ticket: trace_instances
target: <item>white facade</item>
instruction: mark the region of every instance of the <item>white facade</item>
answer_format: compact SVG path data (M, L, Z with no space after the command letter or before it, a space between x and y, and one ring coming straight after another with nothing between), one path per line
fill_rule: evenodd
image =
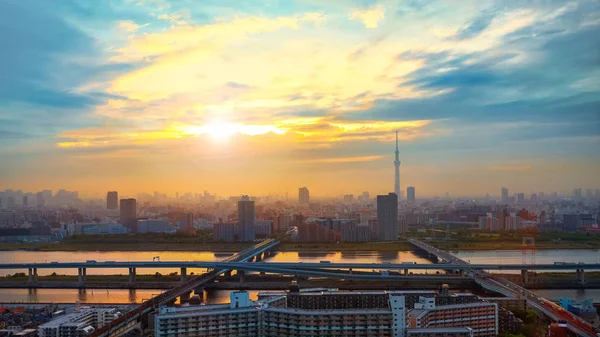
M64 225L64 229L69 236L76 235L106 234L120 234L127 233L127 228L118 223L114 222L102 222L98 223L94 222L88 222L86 223L68 223Z
M497 231L500 229L499 224L499 219L493 216L491 212L486 214L488 215L479 217L479 229L491 231Z
M66 315L56 317L57 318L38 326L38 333L39 337L79 337L86 336L94 332L96 329L121 316L122 314L114 308L107 309L93 308L89 308Z
M393 337L404 337L406 334L406 313L405 296L399 295L389 294L389 304L392 311L392 320L393 324L392 327Z
M163 219L149 219L145 220L137 220L137 233L175 233L177 230L171 223L169 220Z
M521 229L521 218L518 216L513 212L511 212L509 216L505 218L505 229L508 230L517 230Z

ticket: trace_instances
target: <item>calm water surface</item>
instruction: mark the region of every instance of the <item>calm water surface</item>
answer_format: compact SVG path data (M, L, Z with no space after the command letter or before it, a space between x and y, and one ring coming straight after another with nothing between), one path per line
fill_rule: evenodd
M226 253L196 252L118 252L41 252L19 251L1 251L0 256L0 263L70 261L151 261L153 257L160 256L161 261L213 261L220 260L230 255ZM139 303L159 293L161 290L139 290L113 289L107 290L97 289L81 291L76 289L0 289L0 302L39 302L72 303L78 300L83 303ZM265 261L280 262L318 262L322 261L375 263L382 262L408 262L431 263L413 252L380 252L366 251L364 252L280 252ZM600 263L600 250L541 250L536 252L534 262L529 254L526 258L527 263L579 262L590 263ZM459 257L473 263L492 263L507 264L524 262L521 250L509 251L468 251L452 252ZM549 299L557 300L562 296L580 299L594 298L595 302L600 302L600 289L576 290L568 289L564 290L535 290ZM230 291L215 290L205 292L203 296L206 303L228 303ZM89 269L87 274L126 274L128 270L116 269ZM76 275L77 271L69 269L61 270L40 270L38 274L43 275L52 273ZM0 276L24 271L22 270L0 270ZM154 274L154 270L138 269L138 274ZM259 291L249 291L254 299ZM161 273L180 271L164 269Z

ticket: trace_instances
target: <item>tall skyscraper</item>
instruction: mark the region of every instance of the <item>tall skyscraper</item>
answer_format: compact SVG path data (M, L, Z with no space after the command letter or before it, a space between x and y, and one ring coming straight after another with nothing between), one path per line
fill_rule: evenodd
M509 198L508 189L503 187L501 191L501 199L502 203L507 203Z
M395 181L394 192L399 199L400 195L400 162L399 158L398 137L398 131L396 131L396 142L395 159L394 163L395 169Z
M398 199L397 195L393 193L389 193L388 195L377 195L377 200L378 239L382 241L394 241L398 239Z
M137 214L136 199L131 198L129 199L120 199L120 223L129 229L129 232L133 233L137 232Z
M309 190L305 187L301 187L303 188L299 188L299 203L302 204L308 204L310 201Z
M44 206L45 202L43 194L43 192L37 192L36 195L36 203L38 207L40 207Z
M106 198L107 205L107 209L117 209L119 201L118 200L118 192L116 191L110 191L108 192L107 193L107 200Z
M238 201L238 239L243 242L248 241L253 241L255 238L255 206L253 201L246 195L242 196L242 200Z
M523 193L517 193L517 198L516 203L520 205L522 205L525 201L525 194Z
M416 198L415 197L415 187L411 186L410 185L407 189L407 201L410 203L414 203Z

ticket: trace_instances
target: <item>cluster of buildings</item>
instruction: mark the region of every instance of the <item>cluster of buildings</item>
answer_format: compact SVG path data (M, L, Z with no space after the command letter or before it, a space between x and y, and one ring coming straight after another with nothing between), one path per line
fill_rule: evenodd
M472 337L495 336L504 332L517 332L522 326L523 322L498 304L467 293L461 294L437 294L432 291L384 291L350 292L322 289L315 289L304 292L297 289L289 292L277 292L259 293L257 300L252 301L246 291L231 292L229 304L207 305L185 305L181 307L162 307L154 317L154 336L159 337L168 337L173 335L200 336L335 336L388 336L392 337L419 336L468 336Z
M46 323L39 325L37 329L39 337L73 337L86 336L91 334L99 328L113 320L123 316L116 308L84 308L79 309L72 313L59 316Z
M65 309L61 309L56 305L38 306L26 306L0 307L0 337L80 337L89 335L102 326L122 316L122 313L115 308L95 308L85 307L81 308L79 305Z
M101 202L80 200L77 192L59 190L55 195L49 189L34 194L8 190L0 193L0 242L53 242L70 235L139 233L167 233L182 232L195 233L197 228L213 229L213 240L218 241L249 241L292 230L296 239L303 242L346 242L393 241L406 232L444 224L474 228L486 231L520 230L524 229L574 231L600 233L598 222L600 216L599 191L575 189L572 196L566 197L536 193L527 196L522 192L510 196L507 188L502 188L500 198L444 198L416 199L416 188L410 185L406 190L406 199L395 193L379 195L372 199L368 191L357 195L347 194L340 198L313 200L307 187L299 188L297 202L288 202L286 198L271 195L262 197L234 196L219 198L207 192L193 194L187 193L171 198L159 192L149 195L141 194L136 198L119 198L118 191L109 191Z

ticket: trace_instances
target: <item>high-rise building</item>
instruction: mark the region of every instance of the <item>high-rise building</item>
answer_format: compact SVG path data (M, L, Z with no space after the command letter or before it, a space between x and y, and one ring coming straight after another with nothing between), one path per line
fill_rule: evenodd
M24 195L22 199L22 204L24 207L28 206L28 195Z
M411 186L410 185L407 189L407 201L410 203L414 203L416 198L415 197L415 187Z
M299 203L302 204L309 204L310 200L310 197L308 188L304 187L300 188L299 189Z
M41 207L45 205L46 201L45 201L43 192L37 192L36 195L36 203L38 207Z
M401 163L399 159L398 137L398 131L396 131L396 142L395 159L394 163L395 169L395 179L394 192L397 197L397 201L399 197L400 198L401 194L400 187L400 165Z
M501 199L502 203L508 203L509 195L508 189L503 187L501 191Z
M344 195L344 202L348 203L353 202L354 198L354 195L352 194L348 194Z
M111 209L113 210L118 208L118 202L119 204L118 197L118 192L116 191L110 191L108 192L107 193L106 201L107 205L107 209Z
M180 225L179 229L183 231L188 231L194 228L193 220L194 221L193 213L189 212L187 213L181 213L180 216Z
M505 220L504 229L507 230L520 230L521 228L521 217L516 214L515 212L511 212L509 216L504 219Z
M236 227L235 223L227 223L220 222L213 224L213 241L223 241L230 242L234 241L235 237L235 227Z
M377 209L378 231L378 239L384 241L394 241L398 239L398 196L394 193L390 193L387 195L377 195Z
M493 231L497 231L500 229L500 225L499 220L496 216L495 218L492 213L487 213L486 216L480 216L479 219L479 229L484 230Z
M525 194L523 193L517 193L516 203L520 205L522 205L525 201Z
M582 189L580 188L575 188L573 191L573 197L576 199L581 199L582 197Z
M134 233L137 232L137 214L136 199L131 198L129 199L120 199L120 223L129 229L129 231Z
M254 201L250 199L247 195L243 195L241 200L238 201L238 239L243 242L248 241L255 241L255 208Z
M585 190L585 197L588 199L592 199L594 195L594 193L593 189L589 188Z

